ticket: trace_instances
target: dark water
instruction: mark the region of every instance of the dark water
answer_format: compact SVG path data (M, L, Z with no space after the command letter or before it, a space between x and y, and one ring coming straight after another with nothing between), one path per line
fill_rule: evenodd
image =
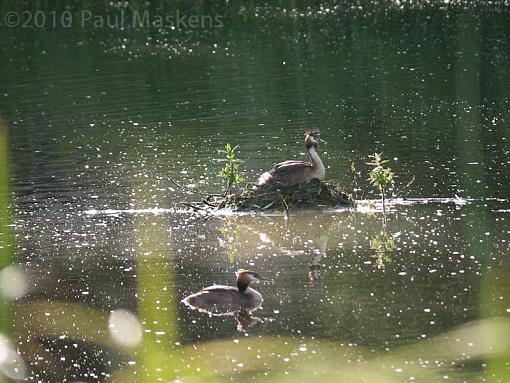
M315 378L353 381L507 381L510 377L509 353L510 289L509 233L510 7L504 2L418 5L315 5L307 7L232 2L229 6L179 4L184 15L221 15L222 27L162 29L153 28L83 27L3 28L0 43L0 112L3 133L8 132L8 162L2 162L4 184L8 170L14 219L11 227L3 218L3 234L12 229L12 245L3 236L3 266L11 248L13 266L4 273L3 290L16 292L11 305L3 304L2 333L11 338L21 364L16 373L0 356L0 374L36 381L170 381L187 378L308 381ZM329 178L344 184L360 201L377 199L367 180L369 154L383 150L398 178L385 226L380 208L368 202L347 210L294 212L286 220L281 214L201 217L184 211L178 203L187 197L170 179L211 192L219 192L217 150L227 142L239 144L248 181L281 159L306 158L302 142L304 130L318 127L328 144L319 148ZM255 287L264 297L263 306L251 314L260 321L246 332L237 331L237 317L212 317L187 309L178 301L187 295L213 283L233 284L236 269L250 268L275 280ZM108 6L96 14L145 9L137 3L130 7ZM170 12L164 4L145 6L154 14ZM1 4L1 11L21 10L15 4ZM88 8L71 8L74 16ZM352 161L359 175L353 178Z

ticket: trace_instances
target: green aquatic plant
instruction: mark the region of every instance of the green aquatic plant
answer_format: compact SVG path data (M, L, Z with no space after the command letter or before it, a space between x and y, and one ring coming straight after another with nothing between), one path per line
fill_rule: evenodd
M386 196L386 191L387 187L394 185L394 172L386 164L390 161L382 159L383 153L377 153L377 152L372 155L368 156L373 159L368 165L374 166L372 170L370 170L369 175L369 179L372 185L380 192L383 206L383 212L386 212L385 204Z
M239 145L232 147L230 143L227 143L224 150L218 150L218 153L224 155L224 158L220 159L220 161L225 162L225 165L218 175L218 177L222 178L225 184L225 191L224 195L229 194L230 190L234 187L244 182L244 174L239 168L244 161L238 158L237 157L236 151Z

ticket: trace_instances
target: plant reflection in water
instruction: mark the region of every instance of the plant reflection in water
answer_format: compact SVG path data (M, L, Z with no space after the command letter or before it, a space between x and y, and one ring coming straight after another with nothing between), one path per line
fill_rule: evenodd
M395 236L387 233L386 227L383 226L383 229L370 240L370 248L375 251L375 255L372 256L376 259L376 265L378 269L383 269L386 263L391 263L392 259L390 254L396 250Z

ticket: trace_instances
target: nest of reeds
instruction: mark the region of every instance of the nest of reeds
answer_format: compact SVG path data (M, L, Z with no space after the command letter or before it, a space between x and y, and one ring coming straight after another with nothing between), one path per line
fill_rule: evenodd
M244 211L253 210L280 210L278 209L288 210L292 208L328 208L337 207L343 205L354 205L354 199L348 194L337 183L330 181L322 182L315 179L306 184L289 186L273 185L269 184L246 189L239 193L231 194L226 198L224 206L236 210Z

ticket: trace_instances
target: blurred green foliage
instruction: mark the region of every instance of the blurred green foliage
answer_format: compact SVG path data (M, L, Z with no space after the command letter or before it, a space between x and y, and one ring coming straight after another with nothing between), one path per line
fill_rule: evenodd
M9 155L10 149L8 135L8 128L7 123L0 118L0 270L12 263L13 259L12 215L10 189L9 181L10 177L9 165ZM0 333L7 334L12 333L11 312L11 302L7 301L2 295L0 290Z

